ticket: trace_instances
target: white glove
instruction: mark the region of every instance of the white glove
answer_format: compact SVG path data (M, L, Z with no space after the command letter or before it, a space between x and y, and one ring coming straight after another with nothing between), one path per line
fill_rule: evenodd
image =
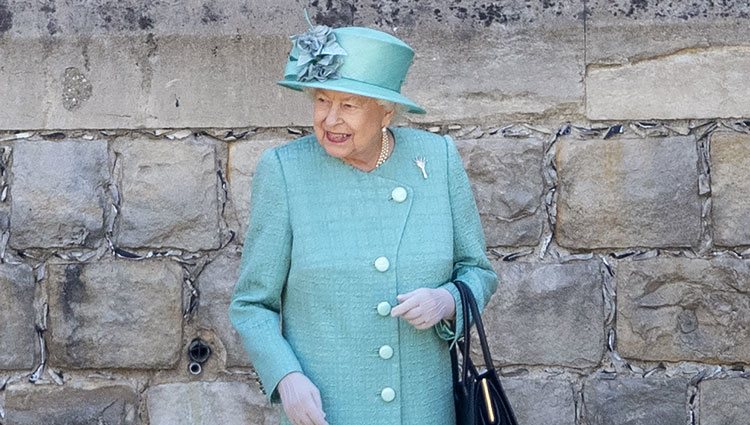
M318 388L303 374L299 372L292 372L282 378L278 385L278 390L282 403L283 408L287 417L293 425L329 425L325 418L325 414L322 409L322 403Z
M397 296L398 305L391 310L392 317L402 317L417 329L421 330L429 328L436 324L443 319L452 319L455 313L455 302L453 297L448 290L441 288L436 289L424 288L420 288L413 291L403 294Z

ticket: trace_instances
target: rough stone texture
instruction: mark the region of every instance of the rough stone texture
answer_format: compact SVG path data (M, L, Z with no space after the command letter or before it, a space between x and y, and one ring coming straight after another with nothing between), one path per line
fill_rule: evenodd
M93 38L141 33L190 35L197 34L202 36L215 34L236 35L239 28L248 28L264 34L286 35L304 23L302 12L293 9L295 0L278 0L274 3L256 2L251 3L232 0L216 0L209 2L201 0L182 0L176 3L127 1L113 2L106 0L90 0L84 8L80 5L50 1L33 3L25 0L19 0L10 3L7 11L13 15L10 26L3 35L9 38L32 37L42 38L46 36L55 39L77 35ZM287 12L298 12L284 20L278 15Z
M588 66L586 74L586 113L588 118L598 120L626 119L630 120L703 118L722 117L741 117L750 115L750 99L744 95L744 90L750 83L750 47L711 47L713 48L683 50L669 55L645 59L624 65Z
M84 75L78 68L70 67L65 70L63 82L63 106L65 109L72 110L77 108L84 102L91 98L92 90L92 86Z
M565 138L557 144L557 167L559 175L556 239L560 245L573 248L604 248L637 246L652 247L688 247L696 244L701 234L701 201L698 194L697 152L694 138L689 136L644 139L576 140Z
M0 370L6 369L29 369L34 366L37 340L34 324L35 317L34 300L35 284L31 267L24 264L18 265L7 264L0 264L0 325L0 348Z
M587 425L672 425L688 423L686 404L687 404L687 381L681 379L663 380L633 379L617 379L615 380L592 380L586 383L583 390L584 404L584 413Z
M242 127L261 123L272 126L295 125L309 122L309 108L305 96L275 85L275 81L281 78L285 58L291 45L288 38L292 31L282 35L261 34L207 35L156 35L146 30L132 34L99 36L92 38L85 35L36 39L18 38L0 42L0 52L5 66L0 71L0 85L5 95L0 100L0 129L46 128L55 129L100 128Z
M109 202L105 192L109 179L107 143L101 140L87 141L70 140L60 141L47 141L30 140L14 144L11 191L12 202L10 246L20 249L32 247L43 248L91 245L104 236L104 212L109 209Z
M115 142L114 150L122 167L120 190L122 199L119 230L116 244L127 247L173 247L193 251L218 248L220 244L218 186L215 144L204 138L191 138L181 141L130 139L120 139Z
M571 425L575 425L575 405L574 392L570 382L554 380L509 379L501 378L502 384L519 424Z
M11 3L1 24L3 39L0 50L5 65L0 72L0 85L8 89L0 104L0 124L5 128L70 128L135 127L284 125L309 123L309 114L303 98L276 86L290 45L288 37L307 28L296 0L282 0L269 4L250 5L232 0L189 0L178 3L110 2L98 0L83 8L71 4L37 5L22 1ZM579 115L583 113L584 66L590 64L593 78L598 64L623 65L646 58L657 59L684 49L747 45L746 21L750 10L739 2L662 2L593 0L589 2L458 2L451 0L365 2L357 1L314 2L308 5L313 22L337 26L360 25L378 27L404 38L418 53L403 92L428 107L429 116L411 118L420 121L491 121L506 118L541 115ZM693 96L714 98L697 81L712 83L707 75L718 75L720 66L679 90L662 99L650 95L639 100L660 99L663 106L653 105L661 115L686 110L700 113L706 102L692 102ZM602 105L596 103L600 95L612 100L597 84L586 82L590 116L594 117ZM67 68L84 78L87 84L65 84ZM627 108L630 115L646 109L633 107L621 97L608 104ZM730 112L748 102L736 97L734 102L714 104ZM70 109L65 93L83 93ZM728 57L739 71L745 59ZM685 93L691 101L678 104L679 93ZM614 80L627 84L630 79Z
M229 321L228 312L229 306L235 285L239 277L240 259L241 252L227 252L215 259L207 265L197 279L197 285L201 295L197 315L199 326L212 330L219 336L226 350L226 367L249 367L250 363L247 355L244 350L241 339L239 335Z
M750 108L750 103L739 96L745 85L737 85L742 81L749 60L747 54L732 54L733 46L749 46L750 33L746 31L750 8L747 2L700 0L680 2L675 1L587 0L586 37L586 90L587 117L594 119L639 119L737 116Z
M735 379L728 379L707 380L700 383L700 425L725 425L750 424L750 379L733 378Z
M0 128L95 128L276 126L310 124L310 115L305 97L273 84L282 77L284 63L291 46L289 36L307 29L298 0L244 3L232 0L154 2L94 0L85 6L63 3L38 5L28 1L13 2L8 10L13 16L2 33L0 83L7 95L0 98ZM416 120L439 121L466 120L487 122L501 118L560 113L580 117L583 113L584 38L581 2L521 3L511 0L461 5L453 0L410 2L352 0L307 4L313 22L337 26L362 25L383 29L405 39L418 52L403 91L431 111L427 117L411 117ZM67 68L78 77L73 83L65 77Z
M600 362L604 348L604 319L601 276L598 263L592 261L553 265L537 265L526 263L495 262L494 266L499 275L500 286L485 310L483 318L494 362L510 364L526 364L561 365L580 368L595 366Z
M482 221L488 246L523 246L536 245L542 232L545 217L543 205L543 193L544 185L542 173L543 154L543 141L536 139L503 139L484 139L458 142L459 149L470 178Z
M583 2L521 2L509 0L486 2L460 2L453 0L433 0L416 2L387 1L371 3L375 11L374 18L364 18L361 23L368 24L370 19L376 24L384 24L386 31L392 28L414 48L417 55L403 91L428 110L428 115L409 117L415 121L456 121L493 123L502 120L544 115L576 116L582 114L583 90L584 35L582 19ZM357 15L366 7L358 7ZM529 74L539 78L530 79Z
M89 264L50 264L46 283L49 300L49 317L46 338L50 361L53 365L75 368L132 368L141 369L173 367L180 356L182 329L182 270L178 263L168 260L104 260Z
M15 384L8 387L5 397L5 420L7 425L87 425L91 424L124 425L137 425L138 396L134 388L124 385L82 385L78 387L68 384L62 387L54 385L50 386L33 386L29 384Z
M245 383L235 382L195 382L184 384L180 383L159 385L151 387L147 393L147 402L149 425L211 425L215 424L234 425L256 424L261 425L275 425L279 423L279 416L275 409L270 407L265 398L258 390Z
M714 363L750 362L750 262L728 258L721 258L710 261L699 259L663 258L645 261L625 261L617 264L616 279L618 294L617 336L619 353L624 357L646 360L685 361L698 361Z
M714 244L726 246L750 245L750 188L750 134L716 132L711 135L711 145L712 213L714 228Z
M13 13L9 10L7 0L3 0L0 4L0 35L8 31L12 27L13 21Z
M675 52L686 48L728 45L743 45L750 41L750 35L746 30L748 17L750 17L750 6L746 2L734 1L693 0L689 2L663 1L597 0L587 0L586 38L587 63L600 63L623 64L635 59L659 56Z
M543 115L577 116L583 112L583 99L584 35L582 19L583 2L520 2L507 0L491 2L459 2L452 0L433 1L400 3L394 1L382 2L375 19L399 30L396 34L403 37L415 49L416 57L404 91L428 110L428 115L409 117L416 121L457 121L494 123L501 120ZM539 78L530 79L529 74Z
M145 123L143 108L147 101L142 95L141 82L144 77L138 64L143 63L144 69L148 64L148 48L144 37L97 39L85 38L9 38L0 45L0 51L5 59L4 68L0 73L0 85L8 88L7 97L3 97L0 118L3 129L52 128L57 129L98 127L102 128L135 127L134 119L141 118L140 125ZM77 75L78 79L71 79L71 75ZM111 55L112 51L117 51L118 55Z
M454 25L447 23L435 24L425 33L403 33L417 53L408 81L403 90L428 111L428 115L408 117L415 122L432 122L436 121L486 123L549 115L575 117L583 114L583 58L583 22L577 19L544 17L540 17L549 27L538 25L519 26L511 25L488 28ZM568 2L558 2L566 17L582 10L580 4L572 5ZM512 2L504 1L505 7ZM483 48L472 48L479 45Z
M275 36L263 32L220 37L170 37L158 40L159 48L153 55L157 58L149 93L143 93L148 99L148 111L158 117L146 120L147 126L190 127L243 127L252 125L277 126L308 124L311 119L309 101L305 95L277 86L275 82L283 77L283 67L291 45L288 36L293 33ZM290 12L276 18L285 20L295 12ZM294 5L295 11L299 11L299 5Z
M271 147L285 143L287 139L261 139L231 143L229 146L227 166L227 177L230 201L234 212L228 220L231 227L237 231L237 236L240 241L244 238L249 218L250 206L250 197L252 178L257 162L263 151Z

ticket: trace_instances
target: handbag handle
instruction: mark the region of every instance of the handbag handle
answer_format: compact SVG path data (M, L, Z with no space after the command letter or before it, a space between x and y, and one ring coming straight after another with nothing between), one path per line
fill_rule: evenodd
M470 336L471 322L473 318L482 351L485 365L488 371L494 371L494 364L492 360L481 317L476 301L471 290L465 282L457 280L452 283L458 288L461 298L461 302L464 315L464 321L463 325L464 331L464 343L462 348L463 362L465 366L470 352L469 348L471 338ZM464 366L463 373L465 379L468 372Z
M463 327L463 343L459 342L458 346L461 351L462 357L462 364L461 368L462 376L461 382L468 382L470 353L470 344L471 312L466 294L467 290L464 283L460 281L455 281L453 282L459 291L462 310L464 314Z

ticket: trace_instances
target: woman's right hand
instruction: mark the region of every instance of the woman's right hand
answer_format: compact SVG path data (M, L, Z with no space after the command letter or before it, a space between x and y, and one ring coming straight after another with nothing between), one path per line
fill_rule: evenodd
M282 403L283 408L287 417L293 425L328 425L322 407L322 403L319 390L305 375L299 372L292 372L282 378L278 385L278 390Z

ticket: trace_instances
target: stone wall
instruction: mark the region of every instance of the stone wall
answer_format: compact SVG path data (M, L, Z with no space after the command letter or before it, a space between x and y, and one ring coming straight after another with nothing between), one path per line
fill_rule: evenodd
M484 314L495 360L522 425L750 424L750 44L750 6L745 2L612 0L546 1L251 0L123 1L0 0L0 425L55 424L276 424L279 412L267 404L226 313L238 269L254 166L262 150L310 131L307 98L275 86L289 47L288 35L304 31L303 7L317 24L374 26L398 35L414 46L418 56L403 91L430 111L426 116L406 117L404 124L454 136L473 184L492 260L502 283ZM199 375L189 374L188 346L198 337L213 350Z

